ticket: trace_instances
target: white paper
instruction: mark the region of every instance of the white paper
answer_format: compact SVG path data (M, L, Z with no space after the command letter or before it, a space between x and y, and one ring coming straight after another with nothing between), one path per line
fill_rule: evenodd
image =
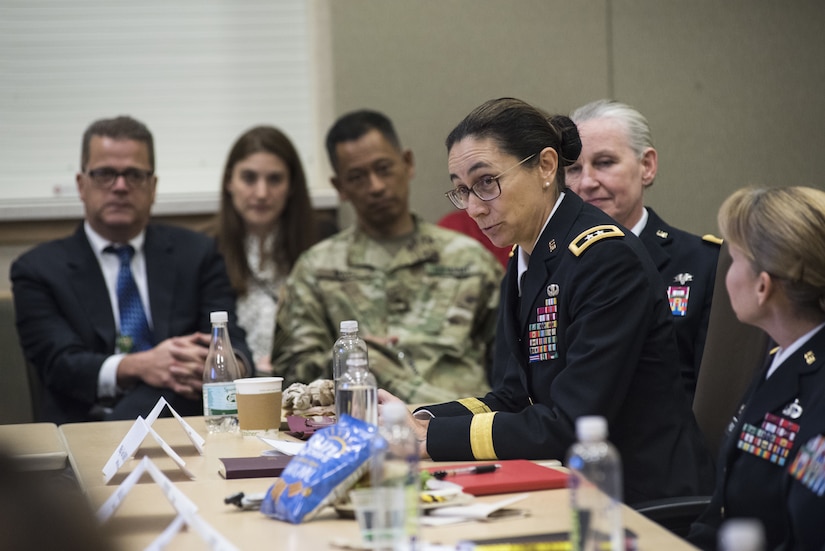
M104 466L102 470L104 477L104 483L108 484L122 465L132 457L149 432L149 427L143 418L139 416L126 435L116 448L113 454Z
M164 397L160 397L158 401L146 419L147 423L150 425L158 418L164 407L168 407L174 418L178 420L190 440L196 448L200 455L203 455L203 447L205 443L205 439L192 428L174 409L165 399Z
M515 495L499 501L490 503L484 503L474 502L468 505L448 507L444 507L431 510L428 515L421 518L421 524L432 526L437 526L473 520L477 521L486 519L494 512L526 498L528 494L524 493Z
M168 406L168 403L162 395L158 401L153 408L151 412L147 415L146 420L147 424L151 425L159 416L165 406ZM168 407L172 410L171 406Z
M296 455L306 444L306 442L298 441L298 442L259 437L261 440L281 453L287 455Z
M210 550L215 551L239 551L238 548L229 541L206 521L196 514L187 519L187 523L206 543Z
M144 457L142 461L145 465L147 471L161 488L165 496L179 514L186 516L197 511L197 507L180 489L179 490L148 457Z
M164 450L190 479L195 479L194 475L185 467L185 462L151 427L152 423L157 419L164 407L167 407L180 424L186 434L199 453L202 456L205 439L192 428L168 403L165 399L161 396L145 420L140 415L102 469L104 477L104 483L108 484L123 464L132 457L150 432Z
M156 431L149 426L149 431L155 440L167 454L187 476L191 479L195 478L194 474L185 467L186 463Z
M205 439L199 434L169 405L169 409L173 415L179 422L187 435L201 456L203 454L203 447L205 444Z
M184 518L182 515L178 515L173 521L150 545L146 547L144 551L159 551L165 548L174 538L181 529L186 523Z
M149 458L144 458L138 465L124 480L115 491L97 511L96 516L100 523L106 522L119 507L128 493L137 482L146 470L146 463Z
M197 515L197 506L147 457L143 457L139 464L110 497L99 509L96 515L99 522L103 523L107 521L122 503L125 497L144 473L148 473L159 487L178 514L171 524L153 541L147 549L160 550L166 547L185 524L194 530L206 543L209 549L213 551L238 551L237 547L230 542L207 522Z

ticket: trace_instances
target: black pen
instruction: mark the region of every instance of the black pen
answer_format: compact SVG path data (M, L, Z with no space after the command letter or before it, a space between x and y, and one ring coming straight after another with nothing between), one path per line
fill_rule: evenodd
M502 467L500 464L488 464L486 465L474 466L449 470L440 470L432 473L436 479L441 480L449 476L453 476L463 474L480 474L493 472Z

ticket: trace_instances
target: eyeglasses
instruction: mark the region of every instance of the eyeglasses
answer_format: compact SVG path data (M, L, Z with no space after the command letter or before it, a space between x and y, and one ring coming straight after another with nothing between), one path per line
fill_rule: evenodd
M104 167L87 171L86 174L98 188L107 190L112 188L119 177L123 177L126 184L130 189L140 188L144 188L153 174L153 171L133 168L128 168L122 171L118 171L109 167Z
M483 178L478 181L471 187L460 185L444 194L452 203L457 208L463 210L468 208L468 201L470 192L483 201L490 201L499 197L501 194L500 178L508 172L520 166L535 156L535 153L518 162L517 164L505 170L496 176Z

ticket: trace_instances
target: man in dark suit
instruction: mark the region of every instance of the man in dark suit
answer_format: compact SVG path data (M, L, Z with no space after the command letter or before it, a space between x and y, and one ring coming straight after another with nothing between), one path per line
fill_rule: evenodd
M235 325L235 301L222 259L212 239L192 231L148 223L157 185L152 134L142 123L126 116L94 122L83 135L80 173L75 176L86 219L73 235L40 245L14 261L11 269L17 328L26 359L36 368L43 389L39 419L59 423L104 419L132 419L148 413L162 395L182 415L202 414L201 392L203 367L208 348L211 311L229 311L231 340L244 370L249 364L244 332Z

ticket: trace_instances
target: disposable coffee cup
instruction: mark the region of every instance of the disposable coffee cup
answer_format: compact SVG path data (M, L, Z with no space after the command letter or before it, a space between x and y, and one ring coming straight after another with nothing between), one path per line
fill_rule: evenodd
M281 422L282 387L283 377L253 377L235 380L239 426L241 434L247 436L261 435L270 432L278 432Z

